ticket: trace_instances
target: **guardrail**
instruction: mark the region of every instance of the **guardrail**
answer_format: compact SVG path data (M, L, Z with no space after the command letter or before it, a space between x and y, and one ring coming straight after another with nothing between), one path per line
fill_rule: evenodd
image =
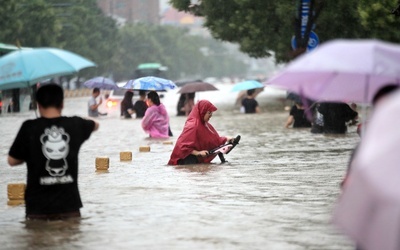
M64 90L64 96L65 98L82 97L90 96L92 93L92 89L77 89L73 90Z

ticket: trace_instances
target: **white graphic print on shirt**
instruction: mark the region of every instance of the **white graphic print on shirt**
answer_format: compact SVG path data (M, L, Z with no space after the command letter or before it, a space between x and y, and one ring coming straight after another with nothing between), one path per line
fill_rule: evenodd
M69 134L65 132L63 128L57 128L55 125L50 128L45 128L44 134L41 135L40 140L42 144L42 151L44 155L47 159L46 165L46 169L51 177L41 177L41 185L49 185L56 184L69 183L73 182L73 178L69 175L65 175L68 168L68 163L66 159L69 152L69 142L70 138Z

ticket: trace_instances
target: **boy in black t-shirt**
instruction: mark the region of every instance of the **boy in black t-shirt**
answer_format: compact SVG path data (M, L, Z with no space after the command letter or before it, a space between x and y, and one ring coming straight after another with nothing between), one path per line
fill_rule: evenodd
M88 139L93 131L98 130L99 124L92 120L88 120L78 117L66 117L61 115L64 95L61 87L56 84L48 84L39 88L36 94L39 112L41 117L33 120L28 120L23 123L9 151L8 162L11 167L26 162L27 166L27 184L25 193L26 213L26 219L43 219L47 220L58 219L62 219L72 217L80 217L80 210L82 204L78 188L78 156L79 150L84 141Z
M244 109L244 113L248 114L255 113L259 113L261 112L257 101L254 99L255 89L250 89L248 90L247 91L247 97L242 100L242 106Z
M146 96L146 92L142 90L140 90L139 94L140 98L141 99L137 100L133 106L133 108L136 114L136 118L143 118L148 107L146 101L145 102Z

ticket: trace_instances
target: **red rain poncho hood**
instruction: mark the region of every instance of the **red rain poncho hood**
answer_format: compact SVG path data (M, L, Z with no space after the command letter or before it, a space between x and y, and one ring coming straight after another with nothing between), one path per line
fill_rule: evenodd
M177 165L179 159L183 159L192 153L193 150L201 151L202 150L210 150L226 142L227 138L225 137L220 137L218 133L210 123L204 121L204 116L208 111L213 112L217 110L217 109L213 104L206 100L201 100L194 106L186 121L185 125L182 132L177 141L168 163L170 165ZM198 157L199 162L208 163L212 161L215 157L215 155L205 157Z

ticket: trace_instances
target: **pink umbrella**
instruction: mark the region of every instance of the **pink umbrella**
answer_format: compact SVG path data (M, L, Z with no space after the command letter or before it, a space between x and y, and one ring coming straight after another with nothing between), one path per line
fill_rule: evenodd
M350 174L346 183L342 194L334 211L333 222L346 234L356 242L362 249L369 250L379 250L383 249L388 250L400 249L400 144L400 115L400 93L399 91L391 96L376 108L352 164Z
M295 93L302 94L314 100L329 101L342 101L362 103L370 103L376 91L388 83L400 83L400 46L398 45L377 40L350 40L340 39L324 43L314 50L301 56L290 63L277 75L266 82L266 84L283 88Z

